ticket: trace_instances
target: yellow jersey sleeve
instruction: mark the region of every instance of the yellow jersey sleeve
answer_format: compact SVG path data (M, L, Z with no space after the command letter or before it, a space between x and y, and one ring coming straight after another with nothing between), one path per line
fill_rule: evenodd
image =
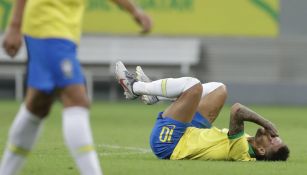
M85 4L85 0L27 0L27 1L23 17L23 23L22 30L24 34L34 37L41 38L62 38L71 40L77 43L79 42L81 33L81 28L82 20Z
M229 136L228 135L229 141L229 154L228 156L229 160L242 161L255 161L256 159L251 157L249 152L251 148L250 147L248 143L247 138L244 133L244 131L241 132L235 135Z

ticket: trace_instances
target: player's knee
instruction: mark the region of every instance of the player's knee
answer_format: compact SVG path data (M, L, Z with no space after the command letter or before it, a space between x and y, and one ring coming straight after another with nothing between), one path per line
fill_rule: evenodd
M90 102L87 95L85 87L82 85L74 85L66 87L60 91L60 97L64 107L69 107L78 106L82 107L89 108L90 104Z
M226 98L228 94L226 85L222 83L218 82L219 85L217 90L218 90L219 95L223 97L224 98Z
M50 99L32 98L29 99L25 101L27 109L33 114L41 118L43 118L47 117L50 111L52 104L53 101Z
M203 88L201 84L199 83L193 86L193 91L195 95L196 96L197 96L201 97L203 90Z
M90 104L90 103L87 97L83 96L85 97L78 96L80 97L69 97L65 96L61 98L61 100L63 104L64 107L69 107L78 106L86 108L89 108Z
M45 118L48 115L52 105L54 97L54 95L53 93L49 94L43 92L36 89L30 88L28 88L27 93L25 99L25 104L28 110L33 114L41 118Z
M185 81L184 90L185 91L195 86L196 85L201 85L199 80L197 78L191 77L184 77ZM202 92L202 87L196 87L199 91L201 89Z
M222 95L227 96L227 90L226 85L220 82L208 82L210 83L206 83L202 85L205 92L204 93L205 96L213 93L216 95Z
M203 89L202 85L201 85L199 80L195 78L191 77L186 77L186 82L184 91L186 92L188 91L191 96L195 96L196 97L201 96Z
M89 108L90 104L90 103L86 95L87 94L82 94L68 95L66 94L61 96L61 101L64 107L69 107L78 106L86 108Z

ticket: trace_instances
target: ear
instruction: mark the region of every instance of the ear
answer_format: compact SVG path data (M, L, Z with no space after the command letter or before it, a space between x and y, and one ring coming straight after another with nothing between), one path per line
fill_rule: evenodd
M266 152L266 151L263 147L260 147L256 148L256 149L258 153L258 155L264 156Z

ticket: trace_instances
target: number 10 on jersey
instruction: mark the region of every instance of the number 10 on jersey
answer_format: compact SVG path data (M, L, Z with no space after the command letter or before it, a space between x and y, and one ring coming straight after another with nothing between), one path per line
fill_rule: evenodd
M174 125L166 125L168 126L163 126L163 127L160 133L159 140L163 143L167 142L171 142L171 137L172 139L173 132L176 126Z

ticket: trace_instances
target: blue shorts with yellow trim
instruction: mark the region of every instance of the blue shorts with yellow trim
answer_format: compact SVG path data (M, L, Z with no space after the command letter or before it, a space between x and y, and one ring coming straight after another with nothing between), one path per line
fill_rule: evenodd
M173 151L186 130L187 127L208 128L211 128L211 125L209 121L205 118L198 112L195 113L193 120L191 123L184 123L173 119L168 117L162 117L163 112L159 112L156 122L151 134L150 138L150 142L151 148L154 153L158 158L163 159L169 159L173 152Z
M84 76L83 76L80 64L77 58L77 45L73 42L69 40L65 39L53 38L34 38L29 36L25 36L25 40L27 48L28 56L27 79L27 85L31 87L46 93L50 93L56 88L62 88L70 85L77 84L84 84Z

